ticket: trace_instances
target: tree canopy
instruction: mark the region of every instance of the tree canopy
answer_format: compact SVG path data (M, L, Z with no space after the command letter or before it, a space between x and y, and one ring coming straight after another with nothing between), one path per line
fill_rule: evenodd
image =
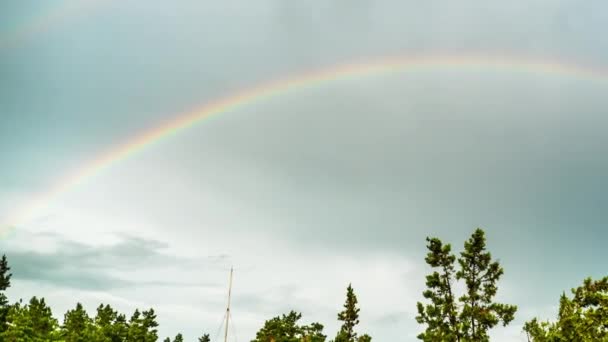
M499 323L506 325L513 321L517 306L494 302L494 298L498 289L497 284L504 272L498 261L492 261L491 253L487 251L484 230L477 229L464 244L464 248L458 259L451 253L451 244L444 244L439 238L427 238L427 245L428 253L425 260L435 271L426 277L427 290L423 291L423 297L430 302L426 304L419 302L417 306L418 310L417 322L426 325L426 330L417 337L424 341L489 341L488 331ZM455 292L455 284L459 281L464 282L465 291L458 298ZM459 270L454 266L457 259Z
M559 304L558 318L556 322L541 322L536 318L524 324L524 330L532 342L555 342L578 341L584 342L599 341L608 341L608 276L599 280L585 279L582 285L572 290L573 298L568 298L565 293L560 297Z

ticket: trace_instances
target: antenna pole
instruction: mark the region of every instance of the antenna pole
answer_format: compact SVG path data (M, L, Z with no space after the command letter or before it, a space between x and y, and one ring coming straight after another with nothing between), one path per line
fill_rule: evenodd
M230 313L231 293L232 283L233 273L233 269L231 266L230 275L229 286L228 297L228 301L226 315L225 333L224 336L224 342L228 342L228 329Z

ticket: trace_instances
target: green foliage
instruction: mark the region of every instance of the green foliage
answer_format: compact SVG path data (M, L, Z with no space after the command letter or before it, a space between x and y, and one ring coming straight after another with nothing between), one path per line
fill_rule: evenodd
M93 321L88 315L81 304L77 302L76 308L67 312L64 317L64 322L61 331L62 339L66 342L86 342L95 340L95 328L93 324Z
M150 342L157 341L158 337L157 332L158 323L156 321L156 315L153 309L141 312L136 309L129 322L127 332L127 341Z
M365 334L363 335L358 338L358 342L371 342L372 338L367 334Z
M10 280L13 274L9 273L10 268L7 261L6 255L3 255L0 261L0 334L7 329L7 316L9 309L9 304L8 299L4 293L10 286Z
M451 252L450 244L444 245L438 238L427 238L427 247L429 251L425 259L428 265L437 270L426 277L427 290L422 294L430 303L425 305L419 302L417 305L418 311L417 321L427 326L426 330L417 337L424 341L489 341L488 331L501 322L505 326L513 320L517 307L512 305L497 303L493 301L498 289L497 284L504 271L497 261L493 261L490 253L486 251L485 233L481 229L477 229L465 243L463 251L458 259L459 270L455 272L454 262L456 258ZM456 281L465 281L465 293L456 301L454 291L454 285Z
M585 342L590 341L608 341L608 276L599 280L594 281L590 278L585 279L582 286L572 290L573 298L571 299L564 294L560 297L558 319L555 323L544 322L540 322L536 319L531 320L524 325L524 330L532 341L537 342L555 342L578 341Z
M8 342L15 342L19 341L30 342L55 341L59 341L58 326L58 322L52 315L51 309L47 306L44 299L40 299L33 297L27 305L22 305L22 303L18 303L10 307L7 316L8 325L6 330L0 334L0 340Z
M183 342L183 337L181 333L178 333L175 337L173 341L174 342Z
M367 334L357 337L357 334L354 328L359 324L359 316L360 308L357 308L358 300L350 283L347 288L347 293L343 311L338 314L338 320L343 322L341 327L336 336L333 342L362 342L371 341L371 337Z
M346 300L344 306L344 310L338 314L338 320L343 322L338 335L335 340L336 342L343 341L348 342L352 342L356 341L357 335L353 328L359 323L359 314L360 310L357 306L358 301L351 284L349 284L347 288L347 295Z
M323 325L317 323L313 323L307 326L306 325L302 326L298 325L298 321L301 319L302 315L294 311L290 311L290 313L286 315L278 316L266 321L264 325L256 334L256 338L251 342L324 342L326 337L323 333Z
M198 338L198 342L210 342L210 339L209 334L203 334L202 336Z
M110 306L101 304L97 309L96 317L94 319L95 333L95 341L112 342L117 342L126 341L128 335L129 327L125 315L119 313Z

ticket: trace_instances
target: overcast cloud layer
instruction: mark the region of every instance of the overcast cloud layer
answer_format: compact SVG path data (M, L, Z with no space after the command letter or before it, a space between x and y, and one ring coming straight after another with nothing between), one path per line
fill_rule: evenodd
M361 329L380 341L413 341L420 328L415 323L415 304L424 288L424 237L440 236L459 249L476 226L487 230L489 248L506 268L498 299L520 306L515 323L495 330L496 341L525 341L520 325L532 316L553 317L559 295L589 276L605 275L606 205L608 158L606 81L507 69L444 69L365 76L293 91L210 119L117 164L53 201L0 243L1 252L7 253L15 274L10 299L45 296L58 317L80 300L90 312L102 301L125 311L153 306L159 314L161 337L183 332L188 341L205 331L214 336L224 311L229 266L235 266L233 314L239 340L249 340L266 319L292 309L303 312L305 322L320 321L333 338L347 283L352 282L362 307ZM0 219L75 168L113 146L211 100L264 81L342 63L393 55L500 54L559 60L601 69L608 58L608 41L601 39L608 20L608 5L601 1L385 1L349 0L311 1L127 2L107 0L67 12L63 20L50 20L45 30L24 31L25 23L53 10L49 5L13 1L0 12L0 43L0 67Z

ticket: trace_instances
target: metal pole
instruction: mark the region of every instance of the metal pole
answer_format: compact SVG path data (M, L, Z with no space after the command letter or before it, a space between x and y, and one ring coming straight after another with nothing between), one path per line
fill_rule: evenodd
M233 268L231 268L230 273L229 287L228 296L228 302L226 314L225 334L224 338L224 342L228 342L228 329L230 313L231 293L232 284L233 272Z

